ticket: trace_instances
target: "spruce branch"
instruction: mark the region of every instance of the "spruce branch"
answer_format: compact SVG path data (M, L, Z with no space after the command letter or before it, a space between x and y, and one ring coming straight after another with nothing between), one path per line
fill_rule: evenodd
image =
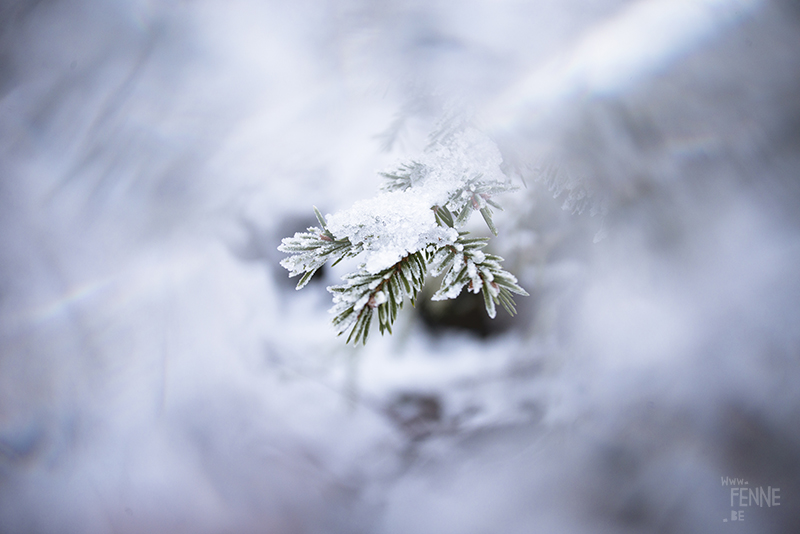
M296 287L297 290L302 289L308 282L319 268L329 261L334 265L346 257L356 256L361 250L361 246L354 246L348 238L337 239L329 230L324 218L315 206L314 210L321 227L309 227L306 232L298 232L292 237L283 239L278 250L292 255L282 260L280 265L290 271L290 277L303 274Z
M474 293L482 292L487 312L492 319L496 316L496 303L501 304L511 316L517 314L512 292L527 297L527 292L519 286L515 276L501 267L502 258L496 255L483 253L482 249L488 244L488 238L468 238L466 232L460 232L459 237L455 244L443 246L433 253L429 267L432 275L436 276L445 273L439 290L433 295L432 300L442 300L456 298L465 286Z
M336 315L332 321L340 336L350 329L346 343L353 341L355 345L360 341L365 345L373 316L377 309L379 329L382 335L385 331L392 333L391 327L396 318L398 310L402 308L406 295L415 306L417 295L424 282L427 269L424 254L420 252L416 252L403 258L394 265L377 273L369 273L363 269L345 276L345 284L327 288L333 295L334 305L330 312Z
M343 277L344 284L328 287L333 296L333 324L340 336L349 331L346 343L366 343L373 318L377 314L380 333L391 332L398 312L407 296L414 305L429 270L434 275L444 275L439 289L433 296L434 300L456 298L465 287L475 293L482 292L487 312L493 319L496 315L496 304L501 304L512 316L517 312L512 294L527 296L513 275L501 267L502 257L483 252L489 238L469 237L467 232L459 232L475 211L480 212L490 231L497 236L497 230L492 220L492 208L503 209L492 199L496 195L513 189L500 168L501 157L492 141L471 129L457 129L451 124L446 126L446 135L434 137L420 160L399 165L393 172L380 173L385 179L382 194L372 200L359 202L350 209L330 217L330 226L320 212L314 208L320 226L283 240L278 249L291 255L280 263L290 271L290 276L302 275L297 288L302 288L319 268L330 260L334 265L343 259L365 254L365 260L356 271Z
M381 189L388 192L395 191L405 191L426 177L429 169L423 164L415 161L408 163L402 163L394 172L384 172L378 173L386 179L385 183L381 187Z
M491 199L494 195L513 190L509 183L487 182L483 181L480 173L465 182L463 186L453 191L447 203L451 210L457 213L455 227L461 227L468 221L473 211L479 211L491 232L496 236L497 232L492 220L492 212L489 206L492 206L502 211L501 206Z

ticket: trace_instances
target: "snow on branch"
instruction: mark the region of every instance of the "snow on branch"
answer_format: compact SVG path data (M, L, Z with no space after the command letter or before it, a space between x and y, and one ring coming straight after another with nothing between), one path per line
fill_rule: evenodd
M498 302L512 315L517 311L511 294L527 295L513 275L500 267L503 258L482 252L488 242L488 238L468 238L466 232L459 232L475 211L480 212L490 231L497 236L490 208L502 209L493 199L495 195L514 189L499 167L503 159L494 143L475 129L467 127L444 135L433 135L431 144L418 159L381 174L386 180L380 194L374 198L357 202L353 207L325 218L315 209L320 226L284 239L278 250L291 254L280 263L294 276L303 274L296 288L301 289L319 268L330 260L334 265L345 258L361 256L363 260L357 271L344 276L344 284L327 288L333 295L333 323L339 334L350 332L346 342L366 343L373 317L377 313L380 333L389 332L406 297L414 303L429 270L434 275L444 274L442 285L433 298L439 300L457 297L465 286L474 293L482 292L488 314L494 319Z

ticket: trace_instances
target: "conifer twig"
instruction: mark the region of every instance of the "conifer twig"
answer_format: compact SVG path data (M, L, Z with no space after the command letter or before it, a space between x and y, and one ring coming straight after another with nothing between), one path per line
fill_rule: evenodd
M383 193L371 202L361 203L344 213L331 216L329 224L318 210L314 208L319 224L282 241L278 249L291 255L280 262L290 272L290 276L302 275L296 288L303 288L319 268L329 261L334 265L343 259L365 254L367 259L356 271L343 277L344 284L327 287L333 295L333 324L340 336L349 331L346 343L366 343L373 318L377 313L379 332L390 332L407 296L413 305L429 271L434 275L443 275L441 286L432 298L438 300L456 298L465 287L474 293L482 292L487 312L493 319L496 315L496 304L500 304L513 316L517 311L511 294L528 295L513 275L501 267L502 257L483 252L489 240L481 237L468 237L468 232L459 232L475 211L480 212L492 234L497 235L490 208L503 209L492 199L495 195L512 189L499 167L500 155L493 143L473 130L448 131L447 135L433 136L424 160L400 164L394 171L381 173L384 178ZM464 161L472 160L472 167L464 168Z

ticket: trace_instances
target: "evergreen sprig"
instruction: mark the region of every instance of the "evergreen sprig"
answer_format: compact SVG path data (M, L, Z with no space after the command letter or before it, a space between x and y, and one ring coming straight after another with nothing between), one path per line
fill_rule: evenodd
M413 306L429 271L432 276L444 275L439 290L433 295L432 300L456 299L466 285L472 293L482 292L488 316L496 318L496 303L502 305L511 316L517 313L512 293L528 297L527 292L519 286L515 276L500 266L503 258L482 251L490 239L481 237L468 237L469 232L460 232L454 244L438 245L432 244L424 251L418 251L404 257L395 264L377 273L371 273L362 268L344 276L345 284L328 287L333 296L333 324L340 336L350 330L346 343L366 344L373 317L377 311L379 331L392 333L392 326L407 296ZM308 233L298 233L292 238L285 238L278 250L294 254L282 261L281 265L290 270L291 277L305 272L296 289L303 288L316 271L330 259L334 265L346 257L356 256L362 249L361 244L354 245L346 238L337 240L330 232L321 213L314 208L322 228L309 228ZM453 227L455 222L453 215L447 207L434 206L433 211L439 225Z
M354 246L348 238L337 239L329 230L323 216L315 206L314 208L315 214L322 228L309 227L306 232L298 232L292 237L283 239L278 250L292 255L282 260L279 264L290 271L290 277L303 274L296 287L298 290L304 287L316 272L320 268L331 259L334 266L343 259L357 255L362 249L361 245Z
M402 308L406 296L414 306L418 293L423 286L427 269L424 254L420 252L415 252L403 258L393 266L374 274L362 270L345 276L345 284L327 288L333 295L334 307L330 310L335 316L332 322L340 335L350 329L346 343L352 341L356 344L360 341L365 344L367 339L373 316L377 309L379 329L382 335L386 331L392 333L391 327L396 318L398 310Z
M385 178L385 182L381 187L381 189L388 192L397 191L405 191L426 177L428 173L428 169L424 164L414 161L410 163L403 163L398 166L397 170L389 173L384 172L378 173Z
M457 298L465 286L474 293L482 292L487 313L494 319L498 303L514 316L516 309L512 294L527 296L527 292L519 286L516 277L501 267L502 257L483 252L489 240L481 237L468 237L468 232L453 232L449 239L443 240L440 236L424 238L393 265L378 272L372 272L362 263L357 271L343 276L344 284L328 287L333 296L333 323L340 336L349 331L346 343L366 343L373 318L377 314L380 333L392 332L392 326L407 296L413 306L429 272L434 276L443 275L441 286L432 298L438 300ZM314 208L320 227L312 227L282 240L279 250L291 254L280 263L290 271L290 277L303 274L296 288L303 288L318 269L328 261L335 264L346 258L354 257L375 245L364 242L353 242L361 239L356 232L347 237L338 238L330 231L322 214ZM466 224L474 211L480 212L491 232L498 235L492 219L492 208L502 209L491 197L511 189L509 183L496 179L487 179L478 171L470 178L455 180L442 205L431 206L438 225L458 230ZM417 161L401 165L393 172L381 173L385 180L382 189L389 194L424 187L442 171ZM364 239L375 237L368 234Z
M517 313L512 293L528 296L527 292L519 286L515 276L501 267L502 258L496 255L484 253L482 249L488 244L488 238L467 238L468 232L460 232L459 237L454 244L440 247L432 256L429 266L432 275L436 276L445 273L439 290L433 295L432 300L442 300L456 298L465 286L473 293L482 292L487 313L493 319L496 315L496 304L500 303L512 316Z
M469 180L461 187L452 192L446 206L457 213L453 226L457 228L463 226L469 219L473 211L479 211L491 232L496 236L497 230L493 223L491 206L502 211L502 207L492 200L492 196L511 190L509 184L493 182L485 182L481 180L483 174L477 174Z

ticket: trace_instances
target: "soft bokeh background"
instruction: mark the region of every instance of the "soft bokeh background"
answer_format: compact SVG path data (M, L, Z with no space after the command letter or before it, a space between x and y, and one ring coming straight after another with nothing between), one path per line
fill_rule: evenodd
M347 0L254 1L2 1L0 14L0 533L170 533L796 532L800 526L800 215L800 10L792 0L415 1ZM312 204L329 214L378 192L378 171L419 153L442 116L468 120L495 139L519 191L505 195L492 246L530 292L516 318L485 319L480 302L426 303L403 310L393 337L372 336L366 348L346 348L330 326L328 286L348 267L330 269L300 293L280 266L279 239L313 223ZM732 507L727 477L781 490L778 507ZM744 510L744 522L728 522L732 510Z

